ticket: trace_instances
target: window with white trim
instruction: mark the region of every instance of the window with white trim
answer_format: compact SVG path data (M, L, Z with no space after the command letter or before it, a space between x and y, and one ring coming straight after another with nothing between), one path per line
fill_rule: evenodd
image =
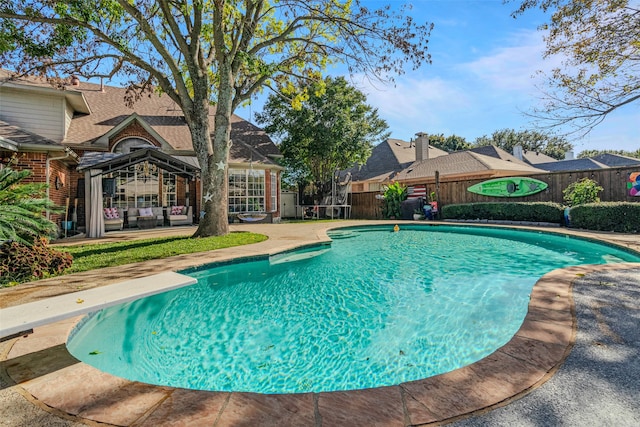
M229 169L229 184L228 191L229 195L228 200L229 205L228 208L230 213L249 212L265 212L265 170Z
M277 173L271 171L270 176L270 190L271 208L271 212L273 212L277 211L278 207L278 196L277 192L278 186L277 177Z

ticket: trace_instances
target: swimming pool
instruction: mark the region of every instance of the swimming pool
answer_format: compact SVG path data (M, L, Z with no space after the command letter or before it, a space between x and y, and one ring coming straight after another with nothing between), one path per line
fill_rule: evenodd
M546 272L566 265L640 260L636 255L608 246L556 235L493 228L408 226L393 234L388 227L345 228L329 234L334 240L331 248L324 246L282 254L272 258L184 271L198 279L197 285L104 310L89 317L71 334L68 345L72 355L106 372L144 382L197 389L282 393L355 389L395 384L450 371L485 357L513 337L526 313L529 293L536 280Z

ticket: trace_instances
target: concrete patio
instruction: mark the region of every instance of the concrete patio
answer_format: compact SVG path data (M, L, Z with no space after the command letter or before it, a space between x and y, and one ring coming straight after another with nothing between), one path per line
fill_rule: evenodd
M635 273L640 265L628 263L597 266L582 266L553 271L541 278L532 292L528 315L519 331L509 343L481 361L449 373L392 387L344 392L273 395L207 392L153 386L129 381L103 373L70 357L64 346L67 335L79 318L73 318L36 328L32 335L0 343L0 403L0 425L78 425L99 423L118 426L200 425L232 426L241 425L303 425L316 426L357 425L406 426L448 422L509 403L544 384L558 369L569 353L575 339L576 322L573 309L572 284L580 278L595 272L630 270ZM272 254L304 245L327 240L326 229L340 226L390 222L341 221L259 225L237 224L232 226L233 231L252 231L268 235L269 239L261 243L200 254L174 257L60 277L0 290L0 309L63 295L75 299L74 292L105 286L158 273L235 258ZM639 236L607 233L587 233L561 229L548 229L552 232L572 234L604 240L640 251ZM194 229L186 227L108 234L103 241L141 238L149 236L192 233Z

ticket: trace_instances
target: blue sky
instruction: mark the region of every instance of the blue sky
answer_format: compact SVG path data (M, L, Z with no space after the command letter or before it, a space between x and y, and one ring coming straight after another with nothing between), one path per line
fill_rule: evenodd
M518 3L503 4L502 0L414 0L412 14L418 20L433 22L435 26L429 42L432 64L426 64L417 71L407 70L406 74L396 78L395 86L378 84L374 86L361 77L354 75L351 82L367 95L368 103L378 109L380 117L387 121L393 138L408 140L418 132L463 136L470 142L483 135L490 135L493 131L506 128L524 130L533 128L531 119L524 114L540 103L542 94L536 86L542 86L543 80L533 77L537 70L548 70L558 64L558 59L543 60L542 53L544 49L543 34L536 29L549 18L538 11L531 11L515 20L510 14ZM615 112L583 139L572 140L576 154L585 149L613 149L640 150L640 103L635 103ZM235 112L242 117L249 119L251 114L261 110L266 95L254 101L250 108L245 107ZM381 1L365 0L368 5L384 4L395 0ZM327 70L332 75L342 74L340 69Z

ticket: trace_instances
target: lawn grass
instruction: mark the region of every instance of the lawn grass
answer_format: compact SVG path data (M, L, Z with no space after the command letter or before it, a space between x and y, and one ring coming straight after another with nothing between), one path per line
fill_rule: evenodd
M87 271L97 269L174 256L208 251L230 247L256 243L266 240L267 236L261 234L245 232L233 232L223 236L200 238L193 238L186 236L155 238L113 243L92 244L72 246L56 246L57 250L70 253L73 257L73 264L71 268L65 271L65 274Z

